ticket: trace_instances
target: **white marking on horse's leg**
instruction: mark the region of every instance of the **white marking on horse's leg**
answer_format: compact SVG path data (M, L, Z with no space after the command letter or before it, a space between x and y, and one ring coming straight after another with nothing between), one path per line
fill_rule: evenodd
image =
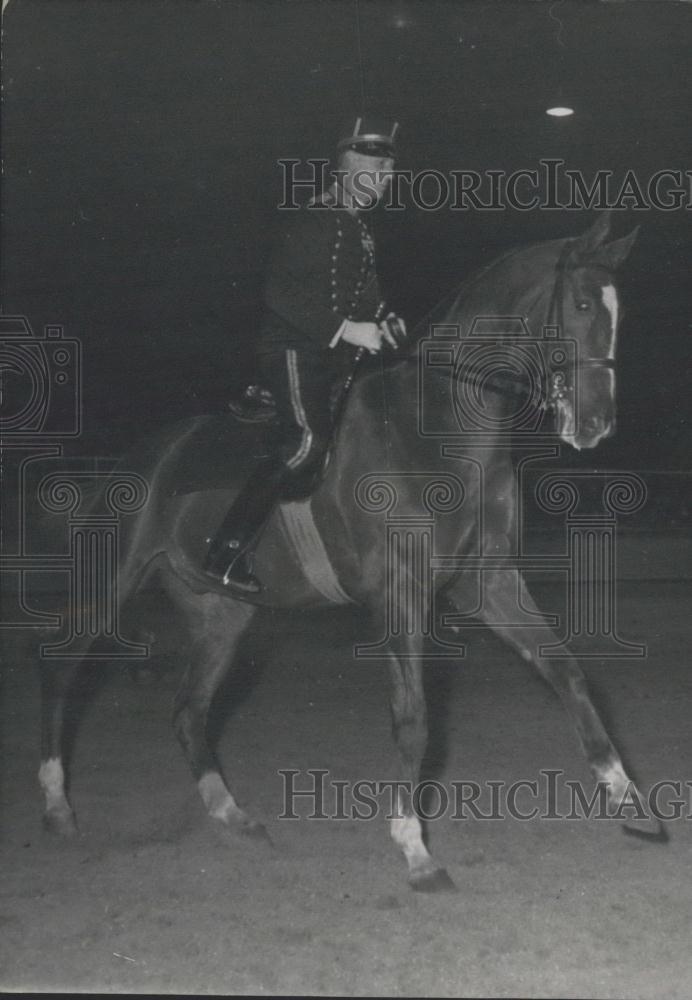
M65 784L64 773L61 759L56 757L41 761L38 777L45 799L44 825L49 831L64 836L73 836L77 830L74 814L65 794Z
M210 816L225 823L234 822L247 822L247 816L237 804L219 773L210 771L204 774L198 782L199 791Z
M405 815L401 802L399 797L398 815L392 817L390 830L392 838L397 845L403 852L407 862L410 877L414 879L432 875L437 869L435 863L423 843L421 822L415 814Z
M607 357L612 360L615 356L617 327L618 321L618 300L616 291L614 285L607 285L602 287L601 291L603 304L610 314L611 322L611 340Z
M46 811L48 812L70 808L66 798L65 791L64 772L60 758L52 758L41 762L38 774L39 782L45 797Z
M616 759L605 766L598 768L598 780L607 784L609 804L615 808L619 808L626 796L631 796L636 791L636 787L628 777L620 760Z
M238 806L220 774L216 771L208 771L198 780L198 787L203 800L211 817L223 823L226 828L249 837L271 843L271 840L263 824L252 819Z

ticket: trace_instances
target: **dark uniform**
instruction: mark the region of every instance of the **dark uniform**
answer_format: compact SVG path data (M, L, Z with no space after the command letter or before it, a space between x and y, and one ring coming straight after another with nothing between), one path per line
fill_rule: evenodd
M265 312L258 345L262 381L271 390L276 401L279 427L274 453L261 462L240 493L211 543L204 569L219 582L254 594L262 588L251 572L247 556L278 498L314 482L331 439L333 396L352 373L357 348L341 339L350 323L374 323L381 319L374 244L367 214L345 208L345 190L336 183L329 191L300 210L286 211L270 261L264 293ZM387 130L360 117L338 146L340 150L350 149L364 157L391 157L397 125Z
M373 237L367 217L353 215L340 205L337 190L333 190L286 218L270 261L264 296L266 311L258 347L262 379L276 398L281 429L279 445L281 459L290 477L315 470L322 463L331 433L330 401L335 387L346 380L352 368L357 349L337 338L345 320L374 321L380 304Z

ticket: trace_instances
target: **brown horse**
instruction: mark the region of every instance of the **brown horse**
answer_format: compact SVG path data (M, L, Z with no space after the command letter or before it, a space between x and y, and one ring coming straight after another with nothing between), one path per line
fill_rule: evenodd
M464 555L492 554L477 615L538 670L557 692L573 722L596 780L606 785L609 805L618 807L632 786L587 692L584 676L574 658L550 659L540 655L540 646L556 639L540 615L509 555L516 525L517 489L511 461L512 431L517 415L542 418L552 409L552 433L576 448L592 448L615 430L615 356L618 302L612 274L629 253L635 234L607 244L608 218L603 215L589 231L577 238L534 245L503 256L465 284L423 322L420 335L452 324L465 336L481 316L496 329L504 325L499 363L497 335L466 366L421 364L421 340L396 364L357 378L344 409L333 458L309 504L321 547L336 577L326 592L300 559L286 529L285 504L273 514L258 547L254 564L266 590L250 603L209 582L200 570L206 536L227 509L232 494L226 470L233 464L233 482L240 482L262 445L257 430L225 417L198 418L154 435L121 466L137 473L148 483L148 500L141 510L123 519L118 598L125 600L156 569L188 625L192 642L182 685L175 701L174 726L210 816L240 833L259 834L263 829L236 803L206 738L208 708L259 605L302 610L350 600L366 607L380 627L392 610L403 617L386 650L392 682L391 710L402 779L390 834L406 856L410 885L425 891L452 885L427 850L411 791L416 785L427 739L426 708L423 691L424 629L410 625L432 615L434 594L441 594L458 607L465 606L468 584L457 566ZM87 637L74 660L42 662L43 725L40 782L46 797L46 825L61 834L75 830L74 815L66 796L62 758L63 719L70 678L90 647ZM448 570L430 573L413 546L401 545L393 567L382 520L371 513L389 506L413 517L420 512L422 482L429 511L435 509L435 547L450 557ZM577 350L556 370L554 341L538 341L535 379L520 366L521 338L505 335L518 324L535 332L550 324ZM481 422L459 445L462 388ZM421 422L422 400L437 433L425 434ZM520 628L513 620L518 605L526 612Z

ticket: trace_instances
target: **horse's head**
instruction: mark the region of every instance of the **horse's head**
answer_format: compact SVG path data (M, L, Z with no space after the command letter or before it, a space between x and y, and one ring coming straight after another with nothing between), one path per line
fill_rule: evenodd
M551 372L547 403L554 412L557 432L562 439L578 449L595 447L600 441L613 433L615 428L615 359L619 313L619 303L613 275L630 251L638 230L618 240L607 243L609 216L605 212L585 234L565 243L557 263L557 273L547 321L560 327L560 336L576 342L576 355L571 367Z

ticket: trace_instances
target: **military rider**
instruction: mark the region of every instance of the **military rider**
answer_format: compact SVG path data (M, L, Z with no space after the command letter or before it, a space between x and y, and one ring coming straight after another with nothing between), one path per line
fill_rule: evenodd
M258 346L261 378L276 400L279 428L276 453L262 461L236 499L210 545L204 570L221 583L248 593L260 592L262 586L250 570L249 553L281 493L293 483L306 481L322 466L331 436L334 389L352 372L357 348L377 355L385 343L398 347L387 323L382 321L373 235L366 210L384 198L394 165L394 142L398 125L360 117L339 141L336 179L329 189L300 210L288 212L270 260L264 291L266 311Z

